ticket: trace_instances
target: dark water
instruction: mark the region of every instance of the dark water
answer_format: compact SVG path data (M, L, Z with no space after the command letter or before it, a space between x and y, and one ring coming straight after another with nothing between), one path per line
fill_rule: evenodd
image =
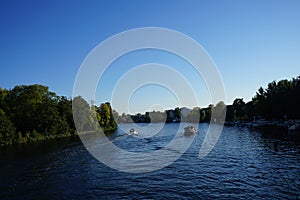
M270 137L257 132L251 132L244 128L232 127L225 127L221 136L214 149L204 159L199 159L198 154L208 124L200 124L199 133L190 147L178 160L169 166L153 172L138 174L125 173L114 170L99 162L89 154L77 137L30 144L13 146L0 149L0 199L208 199L228 199L300 199L300 145L289 138ZM173 136L173 131L177 128L178 124L167 124L161 132L150 140L133 145L138 140L129 136L116 137L124 133L120 130L110 137L115 138L114 143L118 146L133 151L152 151L168 143Z

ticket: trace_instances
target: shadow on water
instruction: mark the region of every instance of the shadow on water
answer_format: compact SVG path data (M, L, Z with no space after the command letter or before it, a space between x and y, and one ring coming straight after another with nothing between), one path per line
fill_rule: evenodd
M298 153L300 154L300 147L299 149L300 141L300 134L298 133L293 133L289 132L285 129L279 128L271 128L267 129L268 128L264 129L256 130L250 129L251 134L257 134L261 139L265 146L266 147L277 152L282 150L286 150L288 148L294 148L298 149Z
M15 159L31 157L44 155L50 152L58 152L74 147L72 146L77 146L81 144L80 138L76 135L68 137L46 140L28 143L24 143L11 145L0 147L0 161L6 159Z

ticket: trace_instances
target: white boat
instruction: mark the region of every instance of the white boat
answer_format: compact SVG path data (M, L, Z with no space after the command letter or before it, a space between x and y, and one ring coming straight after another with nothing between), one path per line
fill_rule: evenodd
M131 128L129 132L130 135L138 135L138 132L133 128Z
M184 134L187 135L191 135L196 134L197 131L195 127L191 125L184 128Z

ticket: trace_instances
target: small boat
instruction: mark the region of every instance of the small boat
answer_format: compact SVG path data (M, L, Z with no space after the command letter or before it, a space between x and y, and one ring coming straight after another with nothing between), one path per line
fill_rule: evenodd
M138 132L133 128L131 128L129 132L130 135L138 135Z
M184 134L187 135L192 135L196 133L197 131L195 127L191 125L184 128Z

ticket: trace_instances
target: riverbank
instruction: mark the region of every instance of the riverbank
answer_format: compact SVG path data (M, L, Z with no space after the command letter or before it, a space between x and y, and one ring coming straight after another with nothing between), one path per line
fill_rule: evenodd
M31 143L41 141L51 140L56 139L70 137L78 134L76 133L72 133L74 134L66 133L68 134L64 134L52 135L44 136L40 135L35 137L30 136L29 134L22 137L23 136L20 136L14 140L10 141L6 141L5 143L0 143L0 147L2 147L10 145L18 144Z
M32 143L38 142L51 140L70 137L79 136L77 131L75 131L75 132L63 134L54 135L50 135L44 136L39 134L34 136L33 135L32 133L25 134L25 136L19 135L18 137L11 141L3 143L0 143L0 147L4 147L6 146L19 144ZM102 131L107 135L113 134L116 130L117 129L113 128L104 130ZM88 131L85 133L93 132L95 131ZM84 134L84 132L80 132L80 134Z
M289 134L297 135L300 136L300 120L288 120L284 121L270 120L271 121L267 120L260 119L262 120L258 120L250 122L225 122L224 125L227 126L247 127L247 128L265 131L270 131L283 132Z
M245 127L251 129L258 130L266 132L271 132L275 134L277 133L296 136L296 137L300 137L300 120L296 120L278 121L274 120L270 121L266 120L255 120L257 121L247 122L230 122L226 121L223 126L228 126ZM43 136L42 135L34 136L30 135L32 134L27 134L24 136L20 136L11 142L1 143L0 146L1 147L9 145L28 143L32 143L40 141L52 140L54 139L65 138L74 136L78 136L77 131L73 133ZM105 133L110 133L112 132L106 130ZM179 123L177 122L172 122L175 123Z

